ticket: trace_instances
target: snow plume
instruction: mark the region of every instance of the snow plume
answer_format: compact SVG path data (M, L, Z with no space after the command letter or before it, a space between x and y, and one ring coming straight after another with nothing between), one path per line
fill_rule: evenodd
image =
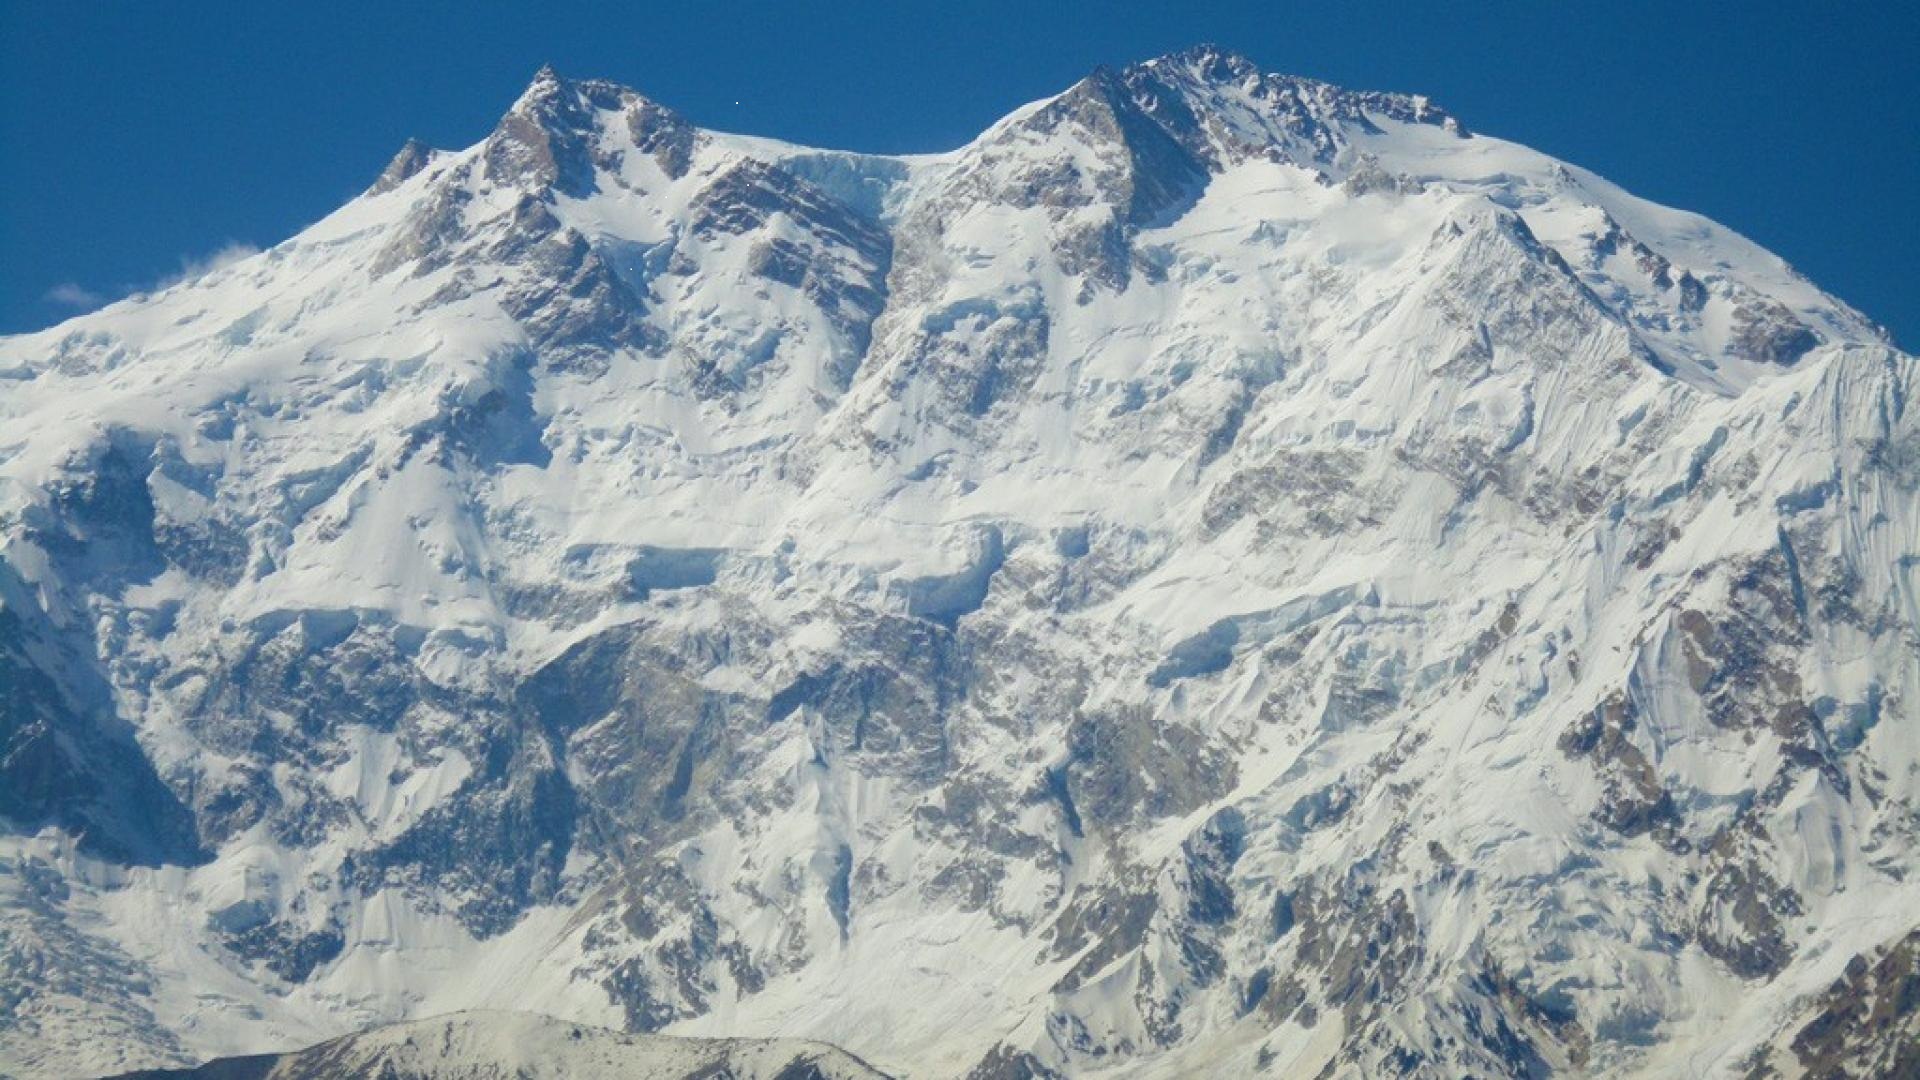
M197 256L180 256L178 270L161 277L149 286L124 286L111 296L73 281L63 281L49 288L42 296L42 302L77 313L88 313L126 295L157 293L225 268L258 253L261 249L255 245L238 241L229 241L212 252Z
M84 312L98 307L105 301L103 296L74 282L69 281L56 284L43 295L43 301L51 304Z
M229 241L216 250L203 256L181 256L179 272L162 278L154 287L153 291L159 291L225 268L259 253L260 248L249 243L238 241Z

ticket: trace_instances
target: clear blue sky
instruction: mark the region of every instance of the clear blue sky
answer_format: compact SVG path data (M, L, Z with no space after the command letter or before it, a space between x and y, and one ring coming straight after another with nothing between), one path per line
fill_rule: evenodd
M271 245L361 190L408 135L450 148L478 141L544 61L570 76L606 77L633 86L703 125L849 149L917 152L951 148L1018 104L1063 88L1099 63L1120 64L1207 40L1241 51L1265 67L1367 88L1426 93L1477 130L1516 140L1593 169L1643 196L1705 213L1753 237L1883 325L1907 348L1920 347L1920 2L1753 1L1400 3L1259 1L1120 5L1024 2L544 5L539 13L494 3L0 3L0 333L37 328L69 315L88 293L109 298L160 279L230 243Z

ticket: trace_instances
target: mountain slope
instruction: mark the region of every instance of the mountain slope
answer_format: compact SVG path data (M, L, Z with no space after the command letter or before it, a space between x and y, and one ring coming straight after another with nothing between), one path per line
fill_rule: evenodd
M527 1080L550 1077L602 1080L695 1080L722 1076L739 1080L884 1080L883 1076L839 1049L793 1040L713 1040L631 1035L524 1013L474 1011L392 1025L335 1040L297 1052L214 1061L197 1069L127 1074L122 1080L294 1080L376 1075L393 1080L480 1080L509 1074Z
M1913 932L1920 637L1920 447L1914 365L1863 319L1736 234L1465 126L1421 97L1347 92L1202 48L1091 77L941 156L886 159L703 131L628 89L541 73L483 143L458 153L407 146L367 193L290 241L235 265L0 347L0 641L11 686L0 715L7 866L0 878L0 1063L32 1074L83 1053L103 1071L301 1044L381 1021L516 1004L638 1032L823 1039L901 1075L1308 1073L1740 1075L1790 1042L1818 995Z

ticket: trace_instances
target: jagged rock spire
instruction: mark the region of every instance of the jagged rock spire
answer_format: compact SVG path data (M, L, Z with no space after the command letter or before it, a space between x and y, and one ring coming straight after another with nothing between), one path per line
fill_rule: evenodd
M439 152L416 138L409 138L390 161L369 191L370 194L382 194L397 187L426 167Z
M686 169L697 129L675 113L627 87L606 80L564 80L550 64L542 66L496 128L486 151L488 175L497 181L531 180L578 196L594 189L596 168L611 167L611 161L596 161L598 139L592 135L604 112L622 112L629 137L637 147L655 154L670 175L679 175Z

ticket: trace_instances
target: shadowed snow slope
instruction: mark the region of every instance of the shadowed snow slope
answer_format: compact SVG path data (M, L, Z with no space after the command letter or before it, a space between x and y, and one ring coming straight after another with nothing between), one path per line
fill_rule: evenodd
M1203 48L1092 76L940 156L879 158L704 131L627 88L541 73L482 144L452 153L409 144L362 197L272 250L0 347L0 1071L29 1076L190 1064L463 1009L523 1007L630 1032L822 1039L899 1075L1724 1075L1896 1057L1892 1006L1910 974L1920 881L1920 408L1915 366L1865 320L1738 235L1466 126L1422 97L1343 91Z

